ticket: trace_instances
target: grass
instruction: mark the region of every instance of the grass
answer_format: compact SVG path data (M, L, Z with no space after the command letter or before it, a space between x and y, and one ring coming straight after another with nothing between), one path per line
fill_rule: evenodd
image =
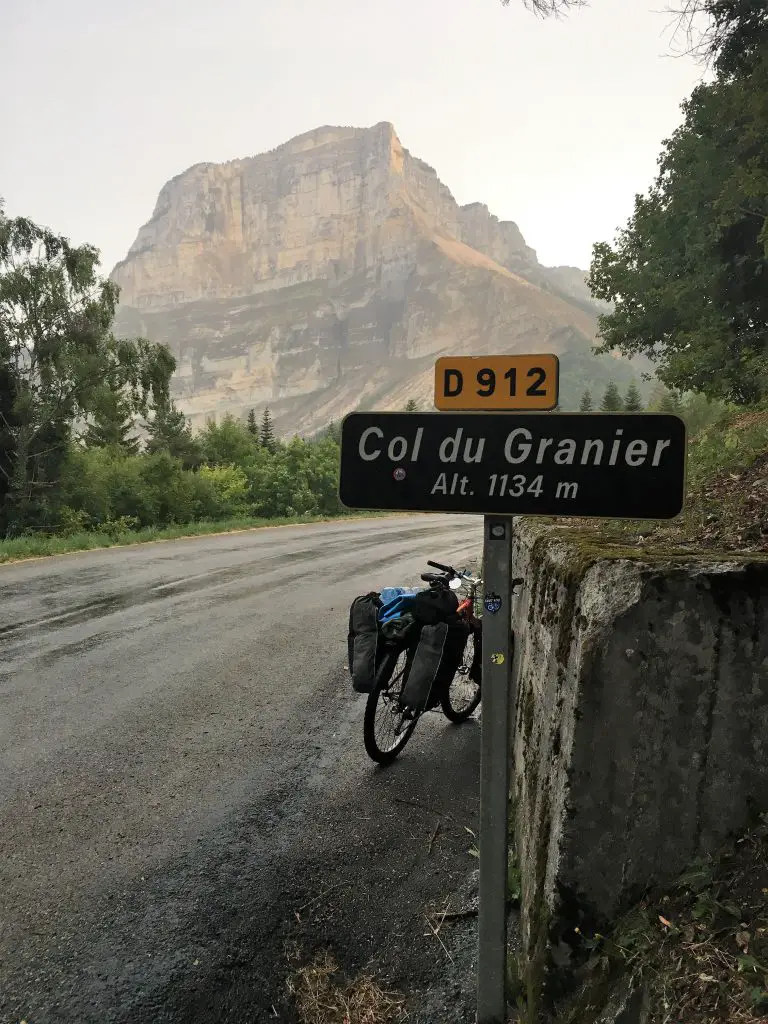
M318 955L308 964L296 969L288 981L288 991L294 1002L298 1019L303 1024L396 1024L406 1019L404 1000L399 994L384 990L371 976L364 975L352 981L347 981L339 977L339 968L331 954L327 951Z
M109 532L87 531L79 532L66 536L47 535L43 536L25 536L0 541L0 564L79 551L162 541L263 528L307 524L381 515L385 513L357 513L353 516L323 517L312 516L268 519L251 517L143 528L138 530L114 530Z
M765 1024L768 1016L768 816L715 858L703 859L691 865L666 893L657 893L640 902L617 922L609 935L584 936L585 948L594 950L582 974L581 989L568 1007L555 1018L561 1024L590 1024L600 1019L608 992L625 983L645 989L649 1024L717 1024L725 1020L737 1024Z

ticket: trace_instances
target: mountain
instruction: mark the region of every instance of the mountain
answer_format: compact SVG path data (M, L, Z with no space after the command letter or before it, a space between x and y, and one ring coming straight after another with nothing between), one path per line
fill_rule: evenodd
M439 355L550 351L560 355L562 407L574 408L585 385L599 392L610 377L623 384L639 374L625 359L592 355L598 307L591 301L582 270L543 267L515 224L497 220L482 203L459 206L432 168L405 150L389 122L369 128L321 127L267 153L222 164L199 163L168 182L161 191L153 214L111 276L121 289L116 331L168 343L178 362L172 391L195 424L230 411L239 417L269 405L280 433L310 433L356 408L401 409L410 397L431 408L433 362Z

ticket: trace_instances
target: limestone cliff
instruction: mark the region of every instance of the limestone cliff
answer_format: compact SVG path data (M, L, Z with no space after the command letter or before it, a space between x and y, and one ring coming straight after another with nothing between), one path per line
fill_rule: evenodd
M268 153L223 164L198 164L165 184L153 214L112 276L122 289L117 331L168 342L178 361L173 390L182 408L199 424L207 416L270 406L282 431L308 433L358 407L399 408L411 397L430 405L432 363L439 354L554 350L563 357L563 398L570 405L589 377L627 379L632 369L624 362L591 356L596 316L585 286L580 295L578 277L542 267L514 223L497 221L481 203L460 207L432 168L409 154L388 122L367 129L323 127L301 136Z

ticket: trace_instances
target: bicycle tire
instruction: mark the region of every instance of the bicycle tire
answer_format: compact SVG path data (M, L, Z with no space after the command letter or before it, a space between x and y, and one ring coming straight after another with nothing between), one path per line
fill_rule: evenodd
M396 710L396 700L402 688L402 679L405 668L404 664L398 675L396 666L391 679L378 681L368 696L364 714L363 733L364 743L367 754L374 762L384 765L391 764L405 747L415 728L419 715L409 719ZM395 722L394 741L392 745L384 748L377 738L376 731L377 712L385 701L393 704L393 709L384 713L390 713Z
M470 673L475 651L475 634L473 630L469 635L462 658L462 662L450 683L446 688L441 700L442 711L452 723L459 724L468 720L481 702L481 685L471 680ZM469 682L475 691L468 698L459 704L455 691L452 693L454 686L457 682L466 687Z

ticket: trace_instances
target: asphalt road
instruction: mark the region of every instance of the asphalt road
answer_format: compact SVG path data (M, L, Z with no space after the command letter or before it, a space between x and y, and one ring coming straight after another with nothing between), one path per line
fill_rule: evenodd
M418 578L428 557L460 563L480 553L480 521L469 517L424 516L365 520L257 531L72 555L0 567L0 1020L7 1022L239 1022L293 1019L285 982L291 955L305 957L328 945L351 974L371 964L406 991L429 986L446 965L444 950L425 925L425 910L439 906L475 864L467 854L477 810L479 731L476 722L453 728L439 715L426 715L399 761L387 771L375 768L362 749L362 697L353 695L345 668L348 604L358 593Z

